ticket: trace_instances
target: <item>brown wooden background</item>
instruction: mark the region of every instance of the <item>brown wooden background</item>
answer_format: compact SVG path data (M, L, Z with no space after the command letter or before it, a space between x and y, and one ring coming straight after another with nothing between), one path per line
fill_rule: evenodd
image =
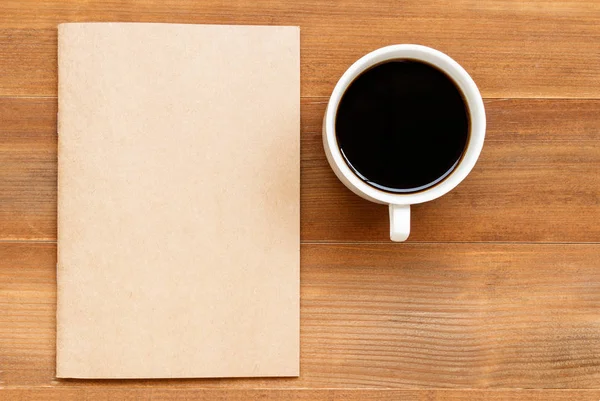
M13 399L276 399L326 399L447 400L462 399L599 400L600 390L600 4L599 0L528 1L506 0L210 0L70 1L48 0L1 0L0 5L0 398ZM301 29L302 75L302 158L301 377L286 379L246 379L99 381L58 380L54 379L56 224L56 68L57 24L69 21L125 21L299 25ZM488 135L478 166L457 189L441 199L414 207L411 242L397 245L388 241L387 208L358 199L339 183L327 165L321 144L320 124L327 97L339 76L356 58L377 47L396 43L421 43L446 52L469 71L486 99Z

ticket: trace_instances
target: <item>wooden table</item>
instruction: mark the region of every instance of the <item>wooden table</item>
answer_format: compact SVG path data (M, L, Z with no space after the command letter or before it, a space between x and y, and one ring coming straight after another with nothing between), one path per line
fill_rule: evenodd
M444 400L459 399L600 400L600 71L600 2L596 0L531 1L501 0L343 0L335 1L295 0L177 0L111 1L3 0L0 4L0 399L222 399L329 399ZM55 380L56 157L57 24L69 21L128 21L237 24L284 24L301 26L302 70L302 158L301 377L285 379L133 380ZM389 243L387 208L358 199L337 181L326 162L321 143L320 124L328 94L343 71L359 56L382 45L415 42L446 51L469 71L486 99L488 135L479 163L465 182L445 197L413 208L413 231L408 244Z

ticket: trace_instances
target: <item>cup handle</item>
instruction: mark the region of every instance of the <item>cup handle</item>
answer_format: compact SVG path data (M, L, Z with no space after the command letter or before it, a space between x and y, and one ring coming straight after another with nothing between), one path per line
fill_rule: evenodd
M389 204L390 226L390 237L392 241L397 242L401 242L405 241L408 237L410 232L410 205L399 205Z

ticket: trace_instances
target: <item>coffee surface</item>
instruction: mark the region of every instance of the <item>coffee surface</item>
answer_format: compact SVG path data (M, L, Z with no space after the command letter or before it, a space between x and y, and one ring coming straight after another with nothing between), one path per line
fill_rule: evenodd
M373 67L359 75L347 89L340 102L336 117L336 138L346 163L357 175L371 186L393 193L411 193L429 188L440 182L454 170L461 158L468 142L470 126L468 108L459 89L453 80L440 70L428 64L416 61L405 60L387 62Z

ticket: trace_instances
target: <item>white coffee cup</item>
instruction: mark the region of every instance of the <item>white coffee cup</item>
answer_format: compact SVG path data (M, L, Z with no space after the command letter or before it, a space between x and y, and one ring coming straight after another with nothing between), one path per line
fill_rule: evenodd
M384 47L367 54L351 65L336 84L328 103L323 122L323 140L326 156L333 170L342 183L356 194L370 201L389 205L390 227L390 236L392 241L406 241L410 232L410 205L426 202L442 196L457 186L469 173L475 165L483 146L486 127L486 119L483 101L477 86L469 75L458 63L442 52L425 46L410 44L403 44ZM470 121L469 138L462 158L452 172L437 184L419 192L409 193L393 193L378 189L368 184L356 175L345 162L336 139L335 124L338 107L343 96L348 87L360 74L374 66L391 60L410 60L421 61L434 66L448 75L459 88L468 106Z

